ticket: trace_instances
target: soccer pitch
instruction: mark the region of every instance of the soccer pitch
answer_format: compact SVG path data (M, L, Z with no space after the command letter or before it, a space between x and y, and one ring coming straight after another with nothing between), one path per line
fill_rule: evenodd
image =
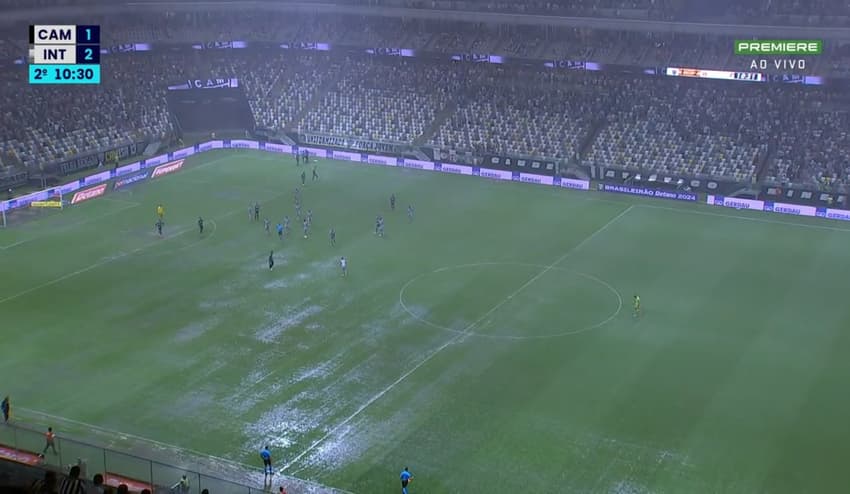
M318 162L319 181L310 181L310 167L297 168L290 158L260 152L221 151L190 158L187 169L0 232L1 393L10 393L19 418L55 426L60 434L91 437L113 429L110 444L131 446L138 437L255 466L260 471L258 448L267 443L284 473L362 494L398 492L398 471L409 465L415 477L410 493L842 493L850 485L850 305L847 304L849 230L839 223L734 211L446 174L327 161ZM261 214L275 224L289 214L293 233L283 241L248 219L248 205L261 202ZM309 239L304 239L293 207L293 191L307 171L303 210L312 209L314 217ZM156 204L165 205L165 231L162 240L154 232ZM386 237L373 234L376 214L386 217ZM632 317L631 296L640 294L644 313ZM341 278L338 258L349 259L349 277ZM269 272L266 259L273 248L277 266ZM199 236L195 222L203 215L207 231ZM404 210L412 203L417 214L410 223ZM388 207L391 192L399 197L395 212ZM330 246L328 230L336 228L337 246Z

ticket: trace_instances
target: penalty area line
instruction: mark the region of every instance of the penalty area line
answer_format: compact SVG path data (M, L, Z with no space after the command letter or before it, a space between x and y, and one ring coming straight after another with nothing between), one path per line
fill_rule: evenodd
M128 201L114 201L120 204L126 204L125 206L111 210L103 214L87 218L83 220L62 225L55 229L49 230L45 234L23 240L10 244L4 246L0 246L0 251L8 250L19 245L46 238L56 234L65 232L75 227L79 226L100 220L140 206L142 204ZM37 224L40 220L37 220L26 223L30 225Z
M127 252L105 258L88 266L35 286L4 298L0 300L0 305L36 291L42 288L48 287L102 266L127 257L157 245L162 245L163 239L157 239L156 241L145 244L142 246ZM187 228L165 238L166 241L196 230L193 228ZM240 212L240 210L234 210L209 221L215 222L215 219L220 220L224 219ZM282 193L263 202L273 201L287 193Z
M499 309L521 292L598 235L606 230L613 224L633 210L634 205L630 205L607 222L571 248L565 253L524 283L513 292L457 334L429 353L416 364L383 389L374 395L351 414L333 427L325 434L310 444L307 448L287 462L278 472L282 474L318 447L357 417L369 407L391 391L397 386L447 348L461 341L470 334L472 330L488 317Z

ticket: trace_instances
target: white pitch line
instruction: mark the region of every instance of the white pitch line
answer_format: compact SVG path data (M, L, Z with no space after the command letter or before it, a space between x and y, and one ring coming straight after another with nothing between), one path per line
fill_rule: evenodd
M49 237L55 233L64 232L72 228L102 219L136 207L141 205L141 203L126 201L119 201L115 200L113 201L129 205L115 209L103 214L87 218L83 220L60 226L59 228L52 230L47 230L48 233L16 242L5 246L0 246L0 251L8 250L16 246L31 242L36 240L40 240ZM28 224L32 224L36 222L31 222Z
M22 240L14 243L3 246L0 246L0 251L10 249L14 247L28 242L35 239L25 239L27 240Z
M105 265L115 261L137 253L155 245L161 244L162 239L146 244L131 251L122 253L118 255L108 257L86 267L64 275L31 288L22 291L2 299L0 299L0 305L7 302L11 301L38 290L55 284ZM169 239L174 238L192 230L186 229L166 238Z
M588 236L530 279L459 333L448 340L427 355L415 365L378 393L374 395L357 409L300 453L287 462L279 471L281 473L290 468L358 416L369 407L392 390L398 385L448 347L462 340L473 329L485 319L495 312L514 297L564 260L581 247L601 233L632 210L635 206L631 205Z
M58 422L63 422L83 427L93 431L103 433L112 437L123 437L137 441L150 444L161 448L179 452L189 453L195 456L213 460L251 471L256 471L259 467L255 465L249 465L237 461L208 454L192 449L170 444L124 432L114 430L65 417L55 415L40 411L20 407L17 409L29 414L43 417ZM318 483L313 481L289 476L289 478L308 484L325 489L329 489L342 494L354 494L352 492Z
M78 270L64 275L57 278L7 297L0 300L0 305L7 302L11 301L33 292L42 288L47 287L102 266L126 257L144 250L150 247L161 244L162 239L144 245L131 251L114 256L109 257L84 268ZM194 231L194 228L188 228L166 238L168 240L182 235L189 232ZM240 210L234 210L217 218L219 221L240 212ZM286 194L282 193L263 202L270 202Z

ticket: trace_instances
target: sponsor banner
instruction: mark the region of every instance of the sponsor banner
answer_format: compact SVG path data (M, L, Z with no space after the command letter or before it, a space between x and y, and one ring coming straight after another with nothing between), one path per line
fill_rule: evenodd
M115 169L115 175L120 176L136 172L141 169L141 165L140 161L135 163L129 164Z
M51 168L56 167L64 174L74 173L81 170L95 167L105 162L114 162L136 155L146 144L142 142L135 142L128 145L121 146L104 151L101 151L75 157L69 160L49 165Z
M642 187L608 184L598 184L598 189L602 191L632 195L645 196L684 201L697 201L697 194L690 192L672 191Z
M273 152L289 154L293 152L292 146L265 142L266 143L261 143L261 149Z
M259 142L251 140L229 140L230 148L245 149L259 149Z
M119 161L138 154L140 149L144 149L147 144L143 142L135 142L128 145L113 149L104 153L104 161L111 163L115 163Z
M95 184L109 180L111 177L111 170L103 172L88 176L81 180L82 184L80 185L86 186L90 185Z
M842 210L829 208L818 208L816 215L826 218L846 221L850 221L850 211L846 210Z
M391 143L366 139L324 135L316 134L303 134L301 137L304 143L309 144L362 151L381 152L393 154L402 152L404 146Z
M740 209L751 209L760 211L764 211L764 201L740 198L729 198L722 196L709 195L706 202L711 205L725 207Z
M389 157L376 155L367 155L367 163L372 164L382 165L389 166L396 166L398 159Z
M784 203L775 203L766 201L764 204L764 211L803 216L815 216L817 209L816 207L812 206L797 205Z
M186 147L175 151L169 154L169 159L178 159L187 157L195 153L194 145L190 147Z
M62 208L62 201L33 201L29 206L36 208Z
M77 190L82 186L78 181L74 181L62 185L57 188L62 194L66 194Z
M59 169L62 170L63 174L67 174L81 170L97 166L100 162L102 157L101 153L95 153L82 156L78 156L70 160L65 161L58 164Z
M555 178L559 178L559 184L561 187L579 190L590 190L590 182L585 180L570 179L558 177Z
M519 181L523 182L548 185L553 185L553 176L544 176L535 174L525 173L520 173Z
M163 164L168 162L168 155L161 155L155 157L142 160L141 165L142 168L146 168L155 166Z
M401 162L401 166L408 168L418 169L425 170L434 171L434 163L432 162L413 159L403 159Z
M210 149L221 149L225 146L222 140L212 140L214 141L209 141L200 145L202 151ZM208 145L210 147L204 147Z
M506 156L486 156L484 162L496 167L511 168L517 167L531 172L548 173L554 174L556 169L556 163L552 160L540 160L521 158Z
M464 175L472 175L472 167L470 166L461 165L445 163L440 163L440 171L447 173L459 174Z
M117 180L114 183L113 189L115 190L140 181L144 180L148 178L148 172L143 172L138 174Z
M168 90L210 89L223 88L239 88L239 82L237 78L208 78L206 79L191 79L179 84L174 84L167 87Z
M75 192L71 200L71 204L77 204L81 202L101 196L105 193L107 188L107 184L101 184L94 187L81 191Z
M361 154L359 153L341 151L331 150L327 150L326 156L331 159L334 159L350 161L361 161ZM309 155L314 155L311 151Z
M328 155L328 151L324 149L308 147L303 147L299 148L300 152L307 151L310 158L315 158L317 157L322 158L326 158ZM355 160L359 159L359 154L356 155L358 156Z
M512 172L503 170L497 170L485 168L479 168L479 176L492 179L505 180L512 180L513 175Z
M154 169L151 175L151 178L156 178L160 176L174 172L178 170L183 166L184 160L181 159L176 161L164 164L159 166Z

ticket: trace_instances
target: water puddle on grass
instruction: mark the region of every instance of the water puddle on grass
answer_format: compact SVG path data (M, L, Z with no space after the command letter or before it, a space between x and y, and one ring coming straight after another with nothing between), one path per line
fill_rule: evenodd
M199 338L218 325L220 321L216 316L208 319L200 320L195 321L179 329L174 336L174 341L178 343L184 343Z
M266 316L272 319L269 323L254 332L254 337L259 341L263 343L276 343L288 329L299 326L307 319L322 312L323 308L317 305L309 305L305 307L293 308L288 309L282 314L267 311Z

